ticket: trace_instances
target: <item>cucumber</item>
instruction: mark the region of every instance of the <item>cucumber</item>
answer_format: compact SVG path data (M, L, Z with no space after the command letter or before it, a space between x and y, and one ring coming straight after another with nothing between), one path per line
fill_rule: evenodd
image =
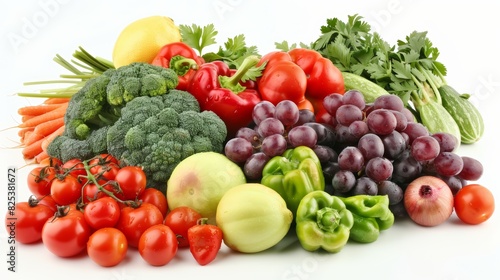
M449 133L455 136L458 144L459 142L458 140L461 139L461 133L459 127L450 113L439 103L432 100L430 100L425 103L419 104L416 108L419 114L420 121L428 130L431 134L441 132Z
M376 98L380 96L391 94L383 88L377 84L359 75L347 72L342 72L343 78L344 80L345 90L356 90L360 91L363 95L366 103L373 103Z
M482 116L479 111L470 101L459 94L455 89L445 84L438 89L441 96L443 106L451 115L460 129L461 137L461 142L465 144L471 144L476 142L481 138L484 133L484 122Z

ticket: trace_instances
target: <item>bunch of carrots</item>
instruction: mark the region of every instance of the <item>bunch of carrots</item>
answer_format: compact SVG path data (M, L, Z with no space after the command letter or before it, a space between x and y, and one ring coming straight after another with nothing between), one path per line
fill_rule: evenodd
M18 109L18 113L21 117L21 122L18 126L19 129L18 134L20 138L22 153L25 160L32 160L36 163L40 163L44 160L48 159L47 148L50 142L57 136L62 134L64 130L64 117L70 98L48 98L45 101L38 105L25 106Z

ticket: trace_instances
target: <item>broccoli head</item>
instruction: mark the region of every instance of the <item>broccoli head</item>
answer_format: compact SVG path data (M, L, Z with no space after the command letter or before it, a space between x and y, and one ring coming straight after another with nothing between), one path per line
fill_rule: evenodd
M124 104L139 96L156 96L165 94L168 90L176 87L178 83L178 75L171 69L159 66L137 62L118 68L116 72L111 78L107 88L107 102L112 105L117 106Z
M88 137L82 140L69 137L70 136L63 135L57 136L49 145L46 152L53 157L60 159L64 162L74 158L83 159L88 159L93 157L96 155L107 152L106 139L109 126L106 126L92 131Z
M108 152L117 158L124 165L142 166L148 178L148 186L165 191L166 183L172 172L179 162L194 153L210 151L222 152L224 142L227 132L224 122L214 113L210 111L200 112L199 105L195 98L188 92L173 89L168 95L153 97L138 97L128 103L122 110L122 116L108 131L107 139L108 143Z

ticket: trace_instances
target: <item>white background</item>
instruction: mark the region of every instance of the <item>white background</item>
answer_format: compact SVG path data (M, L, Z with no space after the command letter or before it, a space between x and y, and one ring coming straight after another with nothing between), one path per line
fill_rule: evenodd
M472 93L472 99L482 112L486 126L485 137L475 144L461 147L457 153L478 158L484 165L484 175L478 182L490 188L500 204L500 194L498 180L498 145L494 135L497 128L500 81L499 56L500 45L498 35L500 3L493 1L414 1L392 0L366 1L250 1L234 0L164 1L117 1L32 0L28 1L2 1L0 5L0 60L1 64L0 95L0 129L14 126L20 122L16 110L21 106L40 102L15 96L15 92L36 89L23 87L22 83L28 81L54 79L66 71L51 60L57 53L68 59L78 46L82 46L93 54L110 59L116 36L127 24L137 19L152 15L164 15L173 18L177 24L214 24L219 33L218 44L238 34L245 34L249 45L257 45L261 54L274 50L274 43L286 40L291 43L310 42L318 38L320 28L328 18L338 17L345 21L348 15L359 13L391 44L413 31L429 31L428 36L441 51L440 59L448 68L447 81L460 91ZM238 254L224 247L214 262L202 267L196 263L187 250L182 250L172 262L162 267L151 267L142 260L136 250L130 250L125 261L113 268L101 268L86 257L63 259L54 256L41 245L17 245L17 273L7 272L7 235L5 230L0 229L0 279L61 279L66 276L75 279L107 279L122 280L145 279L175 279L197 277L232 279L438 279L448 280L469 279L497 279L500 275L500 214L496 212L488 222L477 226L467 226L460 223L455 214L444 224L431 228L420 227L408 221L399 222L372 244L349 244L339 253L333 254L305 252L294 238L287 238L274 248L258 254ZM24 180L31 166L21 168L25 163L19 149L12 149L17 143L16 128L1 131L0 168L0 215L4 217L6 209L6 171L8 166L21 167L18 176L18 200L27 200L29 194Z

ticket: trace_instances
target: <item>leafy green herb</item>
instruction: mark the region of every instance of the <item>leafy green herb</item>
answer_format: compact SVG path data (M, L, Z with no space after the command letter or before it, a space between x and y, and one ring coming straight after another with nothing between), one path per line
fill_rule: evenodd
M216 44L216 37L218 33L215 29L214 24L209 24L203 27L195 24L190 25L192 26L186 25L178 25L181 33L182 40L193 48L198 51L200 56L203 52L204 48L210 45Z

